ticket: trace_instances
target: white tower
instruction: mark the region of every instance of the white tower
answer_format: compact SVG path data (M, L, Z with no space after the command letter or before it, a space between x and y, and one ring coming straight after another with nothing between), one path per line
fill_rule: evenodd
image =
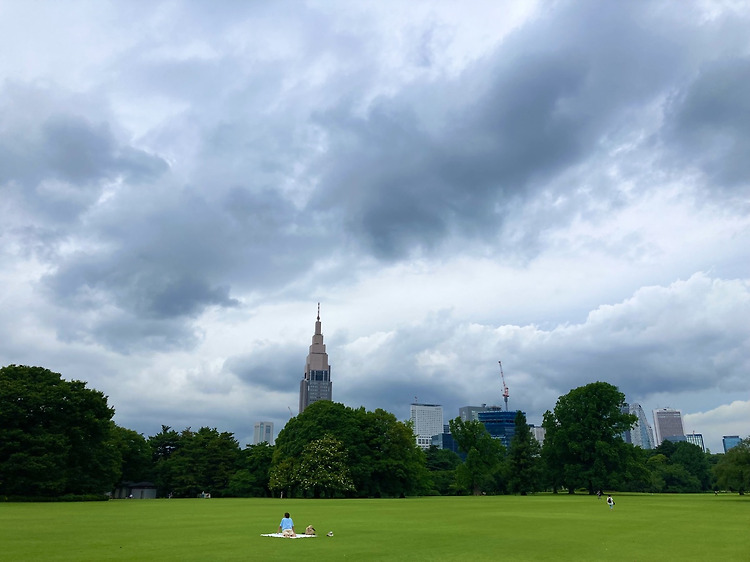
M443 430L443 414L441 405L411 403L410 407L412 423L417 445L423 449L429 449L434 435L442 434Z

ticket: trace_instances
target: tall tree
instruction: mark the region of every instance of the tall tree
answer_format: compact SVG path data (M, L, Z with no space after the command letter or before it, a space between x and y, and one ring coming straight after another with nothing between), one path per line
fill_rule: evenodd
M231 477L228 487L228 495L239 497L268 497L272 493L269 486L270 470L272 463L273 447L266 442L253 445L249 445L240 453L239 468Z
M484 491L492 490L495 484L495 478L501 466L504 448L500 441L493 439L482 423L475 420L464 421L458 417L449 421L451 433L458 446L460 451L466 453L466 460L456 468L456 484L458 488L468 491L475 495L479 495Z
M436 493L440 495L446 495L455 494L455 477L456 469L462 462L458 454L448 449L440 449L433 445L425 452L426 460L426 467L430 474L433 491L430 493Z
M0 369L0 494L51 496L69 493L77 494L102 493L112 490L119 476L121 459L110 440L114 410L108 406L106 397L101 392L87 388L84 382L63 380L61 375L40 367L10 365Z
M711 490L712 477L709 462L706 453L703 452L700 447L694 444L686 442L678 442L670 459L671 463L682 465L686 471L698 480L701 491Z
M748 490L750 490L750 437L743 440L737 445L727 451L714 468L717 479L717 483L721 488L736 491L743 495Z
M272 490L287 490L287 495L299 487L299 460L307 443L329 435L341 442L347 453L347 464L355 487L351 494L361 496L402 495L426 490L428 477L424 464L424 455L417 447L411 430L389 413L379 409L374 412L367 412L363 407L355 410L338 403L327 401L319 401L310 405L298 416L292 418L280 432L276 440L271 474Z
M545 414L544 425L546 432L544 448L548 449L548 470L552 472L554 480L562 483L573 494L576 488L584 487L593 495L596 490L605 488L617 478L616 473L625 469L628 459L627 447L621 437L622 433L633 426L637 420L636 416L623 413L624 395L613 385L603 382L595 382L572 390L558 399L553 413Z
M112 446L118 452L121 459L121 466L119 480L135 482L148 480L153 478L153 468L151 448L145 437L135 431L120 427L113 423L111 441Z
M182 431L176 440L168 426L163 426L161 434L150 438L157 460L156 469L158 486L163 493L173 493L179 497L194 497L204 491L216 496L227 495L230 479L238 468L238 461L240 452L239 445L232 433L220 432L214 428L203 427L194 433L189 427Z
M341 442L330 435L326 435L322 438L312 441L305 445L300 460L299 467L300 487L304 493L311 492L314 498L319 498L323 495L330 498L353 491L354 487L351 477L346 453Z
M508 460L508 486L511 492L518 493L525 495L530 492L538 491L541 477L540 458L541 447L530 431L525 414L519 410L514 421L515 425L515 433L510 445Z

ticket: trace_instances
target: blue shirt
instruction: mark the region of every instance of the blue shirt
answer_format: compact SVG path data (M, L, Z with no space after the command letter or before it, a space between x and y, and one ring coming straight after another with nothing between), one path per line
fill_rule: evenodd
M292 529L294 525L293 520L290 518L283 517L280 523L281 530Z

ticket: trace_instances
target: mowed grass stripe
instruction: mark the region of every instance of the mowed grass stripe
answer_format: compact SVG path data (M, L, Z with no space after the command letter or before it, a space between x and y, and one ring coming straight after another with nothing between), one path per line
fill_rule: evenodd
M0 561L68 560L73 561L128 560L232 561L237 560L575 560L651 560L665 557L684 560L750 560L750 501L746 496L617 494L615 509L610 511L604 500L584 495L544 494L525 497L507 496L345 500L214 499L208 500L125 500L85 503L0 504ZM298 531L312 523L321 535L315 539L289 540L263 537L259 534L274 532L284 511L291 511ZM335 533L333 539L323 536L329 529Z

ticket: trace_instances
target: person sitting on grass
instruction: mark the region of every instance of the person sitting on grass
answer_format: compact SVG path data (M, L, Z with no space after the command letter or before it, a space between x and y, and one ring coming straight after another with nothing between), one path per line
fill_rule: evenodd
M290 514L286 512L280 523L279 527L279 531L283 534L284 537L296 537L293 520L291 519Z

